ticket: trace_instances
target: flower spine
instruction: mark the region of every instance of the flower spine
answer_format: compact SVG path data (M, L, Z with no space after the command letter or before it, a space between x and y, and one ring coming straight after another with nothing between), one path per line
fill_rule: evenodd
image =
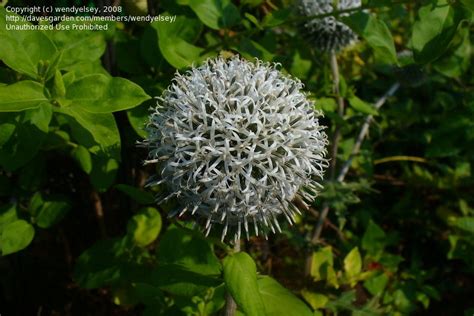
M209 59L201 66L190 70L184 74L177 73L172 83L158 100L158 105L151 114L147 128L148 137L143 143L149 150L148 163L157 163L159 173L149 179L148 185L165 184L169 193L160 197L158 204L176 196L181 207L175 214L179 216L189 213L202 220L206 235L216 226L222 226L222 240L229 234L233 234L235 239L240 239L242 230L248 235L262 233L266 236L269 231L281 230L277 217L284 216L291 225L295 220L295 213L300 211L291 201L298 195L307 203L311 203L321 185L315 180L322 179L327 164L326 155L327 136L318 121L319 112L315 112L313 104L302 91L303 85L300 81L284 75L272 65L258 61L254 63L236 57L229 59Z
M314 47L319 50L329 52L337 52L354 43L357 39L357 35L353 32L349 26L339 21L333 16L328 16L320 19L316 18L307 21L302 24L303 33L311 42ZM308 17L331 13L334 9L336 1L338 10L344 10L357 8L361 6L361 0L356 0L299 0L298 6L301 16ZM339 16L346 16L350 13L344 13Z

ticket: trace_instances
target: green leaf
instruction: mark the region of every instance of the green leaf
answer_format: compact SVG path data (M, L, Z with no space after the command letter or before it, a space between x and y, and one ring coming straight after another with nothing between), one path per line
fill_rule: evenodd
M146 279L149 272L146 268L129 261L127 253L126 240L119 238L104 240L99 241L80 255L74 268L73 278L82 288L91 289L116 284L130 280L134 280L134 282L139 282Z
M0 147L0 165L6 169L12 171L24 165L35 156L47 134L49 125L52 115L51 105L47 103L43 103L40 107L33 109L27 110L17 113L0 113L0 131L6 127L10 135L7 140Z
M17 220L10 223L5 226L1 234L0 241L1 251L3 256L17 252L25 248L30 244L33 239L35 232L33 226L24 220Z
M309 307L292 293L272 278L267 276L263 276L257 280L260 294L264 304L265 313L260 315L285 316L312 316L313 314ZM245 289L240 290L245 292Z
M55 110L65 115L71 127L73 136L79 144L88 149L91 153L95 154L104 153L105 155L118 160L120 157L120 135L113 114L107 113L105 114L91 113L80 108L71 106L72 107L60 108L55 108Z
M59 69L65 69L81 62L93 62L99 59L105 51L106 45L105 37L103 32L80 30L69 30L67 31L54 31L51 36L55 44L62 53L62 57L59 64ZM64 21L58 24L61 25L70 25L77 22Z
M366 230L362 238L361 245L363 249L372 254L375 254L383 250L386 244L386 235L384 231L375 223L371 220L370 220Z
M127 111L127 115L128 119L134 130L140 137L144 138L147 136L147 132L145 130L145 126L148 121L149 114L149 110L150 106L146 103Z
M257 282L256 267L255 263L251 257L245 252L241 252L226 257L223 262L224 268L224 278L226 286L228 290L241 310L248 316L257 316L266 315L263 301L259 291L259 287Z
M301 295L302 293L303 298L310 304L313 309L319 309L325 307L326 304L329 300L329 298L325 295L318 293L314 293L306 290L302 290Z
M240 14L238 8L228 0L191 0L187 3L191 8L197 15L202 22L209 27L216 30L234 25L240 21Z
M42 32L36 31L22 31L6 30L6 23L4 13L0 15L0 36L2 44L0 47L0 58L7 66L20 73L25 74L33 78L38 79L44 76L49 64L54 61L57 56L57 49L50 39Z
M220 275L222 267L220 262L216 256L210 243L206 240L186 232L182 229L172 225L168 229L161 239L158 254L158 259L161 264L175 264L181 266L187 270L205 275Z
M382 274L376 275L368 279L364 282L364 287L373 295L380 295L385 288L388 283L389 278L388 277L385 273L380 273Z
M459 42L457 46L454 47L453 51L450 49L442 56L437 60L433 66L436 70L440 72L444 75L452 78L456 78L462 76L469 68L471 61L471 54L472 50L471 46L469 29L466 27L461 29L457 36L456 35L452 43L456 42L456 38L459 38Z
M64 114L71 128L72 134L77 143L86 148L91 153L92 163L92 169L90 172L90 179L95 188L101 191L105 190L111 186L115 179L120 159L120 136L113 114L109 113L103 114L95 113L91 113L74 106L63 108L63 107L55 109L60 113Z
M29 80L25 80L10 85L4 86L0 86L0 112L22 111L25 110L39 107L43 103L48 102L48 99L44 96L43 91L44 87L39 83Z
M90 175L90 179L93 186L98 190L102 192L107 190L108 188L112 186L116 178L119 166L119 160L110 157L107 155L113 155L113 153L102 152L96 155L92 155L92 169Z
M45 198L39 210L37 210L36 221L37 226L43 228L49 228L57 223L68 213L71 208L71 202L67 198L60 196L52 196Z
M139 105L144 101L151 98L145 93L141 87L130 81L123 78L104 76L106 75L97 74L83 77L72 84L67 88L66 99L73 101L70 107L78 107L92 113L108 113L132 108Z
M283 9L280 9L272 12L266 15L265 16L263 20L262 25L265 27L274 27L282 24L286 22L291 15L292 11L292 8L287 8Z
M123 184L119 184L115 186L115 187L122 192L126 194L130 197L137 202L141 204L149 204L153 203L155 199L154 198L153 194L149 192L146 192L138 188L131 186Z
M362 265L362 261L360 253L358 247L354 247L344 259L344 269L347 277L352 287L353 286L357 283L356 277L361 273Z
M454 226L464 231L469 233L474 234L474 217L458 217L454 222Z
M129 220L127 227L127 233L136 245L140 247L145 247L152 243L158 236L162 226L162 222L160 214L154 207L148 207L141 210Z
M5 227L18 219L17 213L17 209L15 204L7 204L0 207L0 237Z
M358 34L367 41L368 45L374 50L376 60L382 63L391 64L398 64L394 42L390 31L387 26L382 20L378 19L374 16L361 11L359 11L344 18L344 21Z
M426 63L434 61L444 53L449 46L457 31L459 23L466 18L466 12L457 6L450 6L446 0L438 0L420 8L418 12L419 20L414 23L411 38L415 60L419 63Z
M356 96L354 95L348 98L348 100L351 107L357 111L365 114L374 115L378 115L377 111L374 107L360 99Z
M313 277L315 281L326 280L328 284L332 285L336 288L339 287L336 274L333 267L333 261L332 248L329 246L323 248L318 251L313 253L311 265L311 270L310 275Z
M208 55L203 55L204 49L196 46L190 43L196 38L196 30L200 31L200 23L195 19L191 19L184 16L177 16L175 23L166 23L154 22L150 25L158 32L158 43L160 50L167 62L174 67L179 69L191 66L191 64L200 62L207 58Z
M90 152L84 147L80 145L79 145L71 150L71 155L76 161L84 172L88 174L92 171L92 160Z

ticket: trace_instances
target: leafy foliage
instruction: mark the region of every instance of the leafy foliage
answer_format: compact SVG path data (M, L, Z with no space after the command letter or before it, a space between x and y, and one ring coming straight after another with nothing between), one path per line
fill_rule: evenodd
M0 275L0 314L14 315L219 315L225 307L226 295L231 295L238 305L237 315L472 315L474 286L474 202L472 168L474 161L474 73L472 65L473 6L470 0L382 1L363 1L363 6L351 14L333 13L357 33L361 41L338 54L340 82L338 88L345 105L342 117L338 111L338 96L334 93L329 56L316 50L298 27L306 19L299 16L292 1L229 0L121 1L127 14L146 14L146 10L177 19L173 22L134 23L104 22L108 31L14 31L5 25L30 23L6 21L6 8L0 6ZM163 188L145 189L145 179L157 171L141 164L147 154L135 144L145 136L144 127L153 101L169 84L176 70L184 71L212 56L230 57L234 54L280 63L282 71L300 78L318 110L324 111L328 134L341 136L332 161L336 167L328 172L318 201L298 217L295 226L282 225L283 234L266 239L255 237L241 243L246 252L235 253L216 236L205 237L189 225L190 214L171 221L167 215L176 212L176 200L155 206L155 197L164 193ZM369 135L361 144L360 151L353 156L359 133L368 115L373 115ZM402 84L394 96L389 97L380 110L373 106L394 82ZM330 210L317 243L312 236L325 206ZM341 166L349 161L350 169L344 182L336 181ZM76 0L56 0L54 6L80 5ZM32 1L10 0L7 5L23 7ZM88 6L96 7L99 1L89 1Z

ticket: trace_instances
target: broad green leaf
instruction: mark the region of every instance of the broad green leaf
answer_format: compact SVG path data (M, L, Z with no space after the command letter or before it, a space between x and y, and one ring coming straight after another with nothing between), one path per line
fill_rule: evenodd
M25 248L30 244L33 239L35 232L33 226L24 220L17 220L10 223L3 227L3 230L1 234L0 239L1 252L3 256L17 252Z
M6 141L0 148L0 165L6 169L12 171L22 166L32 159L38 151L47 134L49 125L52 115L51 105L47 103L43 103L40 107L16 113L0 113L0 131L6 125L10 135ZM14 126L13 132L10 131L12 126Z
M293 9L289 8L284 8L286 9L281 9L271 12L265 16L263 20L262 25L266 27L274 27L279 25L285 23L291 15Z
M436 60L448 47L456 33L459 25L462 20L466 18L465 12L460 6L451 6L447 0L438 0L420 8L418 12L419 20L413 26L411 41L413 45L415 60L420 63L427 63Z
M82 30L69 30L67 31L54 31L51 36L55 44L62 53L62 57L59 64L59 68L64 69L82 62L93 62L99 59L105 51L106 43L104 34L101 32ZM59 25L70 25L77 22L62 21Z
M265 61L272 61L275 55L267 50L263 46L256 42L246 38L239 42L239 47L234 48L245 57L249 59L252 59L256 57Z
M333 267L333 261L332 248L329 246L323 248L318 251L313 253L311 265L311 270L310 274L314 279L315 281L326 280L328 284L332 285L336 288L338 288L338 284L337 277L335 271Z
M238 8L229 0L189 0L188 4L191 8L197 15L202 22L209 27L216 30L227 27L231 26L239 22L240 18L240 14Z
M84 147L80 145L72 149L71 154L71 155L74 159L78 163L82 170L88 174L92 171L92 160L90 152Z
M456 38L460 38L460 43L451 51L450 49L434 63L434 68L440 72L444 75L452 78L456 78L462 76L462 74L468 70L471 62L471 55L472 51L470 39L470 33L468 27L462 29L458 34L453 41L453 43L456 42Z
M25 110L39 107L43 103L49 100L44 96L43 92L44 86L34 81L26 80L9 85L5 86L0 86L0 112L4 112L21 111Z
M378 113L376 109L372 106L359 98L357 96L353 95L348 100L351 107L357 111L366 114L373 115L377 115Z
M111 186L115 179L120 159L120 135L113 114L109 113L102 114L98 113L91 113L74 106L63 108L63 107L55 109L60 113L64 114L71 128L72 134L77 143L86 148L91 153L92 163L92 169L90 172L90 179L95 188L101 191L105 190Z
M162 222L160 214L154 207L148 207L143 209L137 214L132 217L129 221L127 227L127 232L130 237L137 246L141 247L146 247L155 240L158 236L162 226Z
M190 271L205 275L220 275L221 271L221 263L215 255L211 244L206 240L198 237L187 232L182 229L172 225L161 238L158 253L158 259L161 264L176 264Z
M320 98L315 101L315 108L321 110L322 110L325 112L335 112L337 108L337 104L335 99L333 98Z
M282 286L282 285L272 278L268 276L264 276L258 279L258 288L264 304L265 314L258 314L261 315L284 316L312 316L313 314L310 308L302 301L287 289ZM245 289L240 290L245 292Z
M160 50L167 62L174 67L179 69L191 66L193 63L200 62L208 56L203 54L205 50L190 43L196 38L196 31L200 31L200 23L195 19L191 19L184 16L178 16L174 23L166 23L154 22L150 25L157 30L158 36L158 43Z
M326 304L329 300L329 298L325 295L318 293L311 292L306 290L302 290L301 295L302 293L303 298L310 304L313 309L319 309L325 307Z
M21 21L17 22L11 21L6 22L6 12L4 8L0 6L0 37L1 41L0 50L0 58L7 66L20 73L25 74L33 78L38 79L47 71L47 65L53 62L57 56L57 49L51 40L42 32L31 30L7 30L7 22L11 28L12 26L31 25L30 23ZM19 16L11 12L7 15L19 17ZM39 67L41 63L43 66Z
M60 196L52 196L44 198L43 203L37 212L36 219L36 223L38 227L44 228L48 228L54 225L60 221L69 211L71 207L71 202L67 198Z
M110 76L106 69L102 66L101 60L97 60L92 62L86 62L78 63L66 68L67 72L63 77L66 87L66 88L76 81L86 76L93 75L102 74L100 75Z
M266 315L264 302L260 293L257 281L256 266L252 258L246 252L240 252L226 257L223 262L224 268L224 279L227 288L240 309L248 316L257 316Z
M373 295L380 295L385 288L388 283L389 279L387 275L385 273L381 273L381 274L376 275L368 279L364 282L364 287Z
M391 64L398 64L395 47L391 33L386 24L382 20L378 19L374 16L364 12L359 11L344 18L345 22L358 34L367 41L368 45L374 50L376 60L382 63Z
M112 158L119 160L120 158L120 135L113 114L109 113L102 114L96 113L91 113L78 107L71 106L64 108L56 108L56 111L66 115L72 130L72 135L78 144L87 148L91 153L96 154L103 153Z
M93 186L98 190L102 192L105 191L112 186L116 178L119 166L119 160L110 157L107 155L115 155L112 150L110 153L104 152L97 154L92 155L92 169L90 175L90 179Z
M360 253L358 247L354 247L344 259L344 269L348 279L351 284L351 286L353 286L357 283L356 277L361 273L362 265L362 261Z
M0 207L0 236L5 227L9 224L17 220L18 218L17 213L17 209L15 204L6 204Z
M123 78L113 77L98 74L83 77L73 83L67 88L66 99L71 100L71 107L78 107L92 113L108 113L132 108L138 105L144 101L150 98L141 87L130 81Z
M136 264L128 260L129 256L125 239L115 238L116 239L101 240L85 251L80 255L75 266L73 277L76 282L83 288L90 289L113 285L123 282L134 280L134 282L140 282L148 278L149 271L144 267Z
M465 231L469 233L474 234L474 217L460 217L456 219L454 223L454 226Z
M147 136L147 132L145 130L145 126L148 121L149 114L149 110L150 106L145 103L139 106L134 108L127 111L127 115L128 119L134 130L140 137L144 138Z
M383 250L386 244L386 235L384 231L375 223L371 220L370 220L366 230L362 238L361 246L365 250L371 254L375 254Z

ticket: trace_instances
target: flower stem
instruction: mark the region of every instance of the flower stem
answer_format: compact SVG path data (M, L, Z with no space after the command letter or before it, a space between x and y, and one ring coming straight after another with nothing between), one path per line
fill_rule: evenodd
M337 103L338 116L342 119L344 114L344 100L340 93L339 85L340 83L339 69L338 66L336 53L333 50L330 54L330 61L331 69L333 80L333 91L336 97ZM341 128L340 124L336 124L335 131L333 137L331 150L330 157L330 176L331 180L334 180L335 176L337 156L338 146L340 139Z
M234 316L236 311L237 307L236 303L233 298L229 292L227 292L226 299L226 304L224 316ZM240 240L236 240L234 247L234 253L236 253L240 252Z

